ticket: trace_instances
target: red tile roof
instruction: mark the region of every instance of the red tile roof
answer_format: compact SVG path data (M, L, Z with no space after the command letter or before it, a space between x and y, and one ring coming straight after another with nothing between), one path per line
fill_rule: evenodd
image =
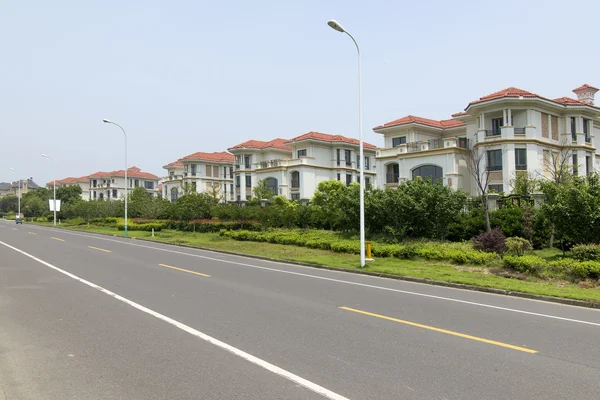
M487 101L492 100L509 97L517 98L520 97L527 97L529 98L542 97L538 95L518 88L512 87L507 88L482 97L478 100L473 101L469 103L469 105Z
M229 150L234 149L263 149L272 148L289 151L293 149L286 145L287 140L285 139L278 138L267 142L256 140L250 140L229 148Z
M75 183L86 182L86 184L89 180L87 176L82 176L84 177L68 177L63 179L57 180L56 179L56 184L71 184ZM48 185L53 185L53 181L51 181L46 184Z
M585 84L575 89L573 89L573 92L584 91L582 90L591 89L597 91L599 91L600 89L597 88L587 84Z
M172 162L164 166L163 167L163 168L174 167L182 167L183 165L184 164L180 161L179 160Z
M567 97L562 97L552 100L555 102L566 105L590 105L587 103L582 101Z
M317 132L312 131L292 139L287 142L289 144L296 142L307 140L312 140L330 143L344 143L356 145L360 144L359 140L353 138L349 138L341 135L335 135ZM376 146L365 142L363 142L363 148L376 149Z
M149 179L154 180L159 180L158 176L152 174L147 172L143 172L137 167L133 166L133 167L128 168L127 173L128 177L135 178ZM120 177L124 177L125 173L123 169L109 172L97 172L93 174L88 176L88 178L97 178Z
M461 121L452 119L446 120L434 120L410 115L405 117L398 119L376 127L373 129L375 130L397 126L411 124L419 124L441 129L447 129L459 127L465 124Z
M463 111L464 112L458 112L451 115L452 117L456 117L460 116L467 115L467 113Z
M231 153L225 152L215 152L211 153L203 152L197 152L186 156L180 159L179 161L187 160L217 162L230 163L234 163L234 157Z

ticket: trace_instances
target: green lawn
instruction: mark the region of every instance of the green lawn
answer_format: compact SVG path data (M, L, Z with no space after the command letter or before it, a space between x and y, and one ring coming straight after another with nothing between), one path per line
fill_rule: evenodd
M478 286L550 296L582 300L600 301L600 292L598 288L588 289L566 282L549 282L534 278L522 280L494 275L487 268L479 266L459 266L448 263L423 260L407 260L395 258L381 258L367 264L363 271L382 273ZM154 240L160 242L189 245L204 248L272 258L282 260L294 261L353 270L359 269L359 256L322 250L268 243L239 241L219 236L219 233L195 233L165 230L156 233L153 239L150 232L130 231L129 236ZM70 226L62 223L61 228L83 231L119 235L124 233L115 228L105 227ZM563 255L559 250L550 249L535 252L540 256L550 259Z

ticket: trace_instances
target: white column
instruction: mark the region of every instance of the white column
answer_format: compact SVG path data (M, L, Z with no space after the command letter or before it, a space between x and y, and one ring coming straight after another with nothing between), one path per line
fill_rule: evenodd
M511 126L513 125L512 122L512 109L509 108L508 111L507 121L507 125Z
M503 109L503 122L502 126L504 126L508 125L507 120L507 110L505 109Z
M240 199L241 201L245 201L246 199L246 177L245 179L246 174L242 172L240 174L240 185L239 189L240 193Z

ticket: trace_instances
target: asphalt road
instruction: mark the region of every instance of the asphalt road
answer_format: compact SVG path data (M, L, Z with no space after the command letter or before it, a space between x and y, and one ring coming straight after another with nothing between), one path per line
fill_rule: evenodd
M135 240L115 238L0 221L0 400L11 399L482 399L600 399L600 311L496 295L334 272Z

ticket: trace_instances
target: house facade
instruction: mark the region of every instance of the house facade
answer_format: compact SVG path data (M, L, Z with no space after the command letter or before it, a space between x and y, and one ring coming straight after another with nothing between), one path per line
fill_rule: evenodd
M125 170L118 170L110 172L97 172L88 176L89 184L89 200L102 200L117 199L124 197L126 188L125 175ZM138 167L133 166L127 169L127 177L129 182L128 187L129 194L135 187L143 187L152 196L158 196L160 192L158 188L159 177L150 173L141 171Z
M56 188L70 186L79 186L81 189L81 198L84 200L88 200L90 197L90 180L87 176L80 177L70 177L55 181ZM51 181L46 184L46 188L52 190L54 182Z
M230 153L226 152L215 152L211 153L201 152L196 152L164 166L163 168L167 170L169 176L162 178L162 183L163 197L173 202L177 201L178 197L188 192L205 193L213 196L220 201L231 201L234 199L233 174L234 156Z
M339 180L347 184L359 181L359 173L360 161L358 140L336 135L314 132L310 132L289 140L279 138L267 142L252 140L236 145L228 150L235 156L234 171L235 201L243 202L252 198L254 189L260 181L265 180L273 195L280 195L292 200L308 201L312 198L319 183L328 180ZM364 142L365 182L369 185L376 185L375 178L376 174L375 163L376 147Z
M578 99L566 97L551 99L520 89L511 87L480 98L469 103L464 111L453 115L453 119L438 121L412 116L404 117L374 128L375 132L384 135L384 147L377 150L378 170L378 181L381 186L394 187L401 181L419 176L441 182L454 189L464 191L473 196L478 195L476 181L469 172L466 161L470 154L479 155L483 173L489 180L488 189L493 192L508 193L512 191L511 182L520 172L535 177L550 178L552 165L561 157L568 157L567 163L575 174L585 174L600 169L600 154L596 150L600 142L600 108L594 106L594 96L598 89L589 85L584 85L573 90Z

